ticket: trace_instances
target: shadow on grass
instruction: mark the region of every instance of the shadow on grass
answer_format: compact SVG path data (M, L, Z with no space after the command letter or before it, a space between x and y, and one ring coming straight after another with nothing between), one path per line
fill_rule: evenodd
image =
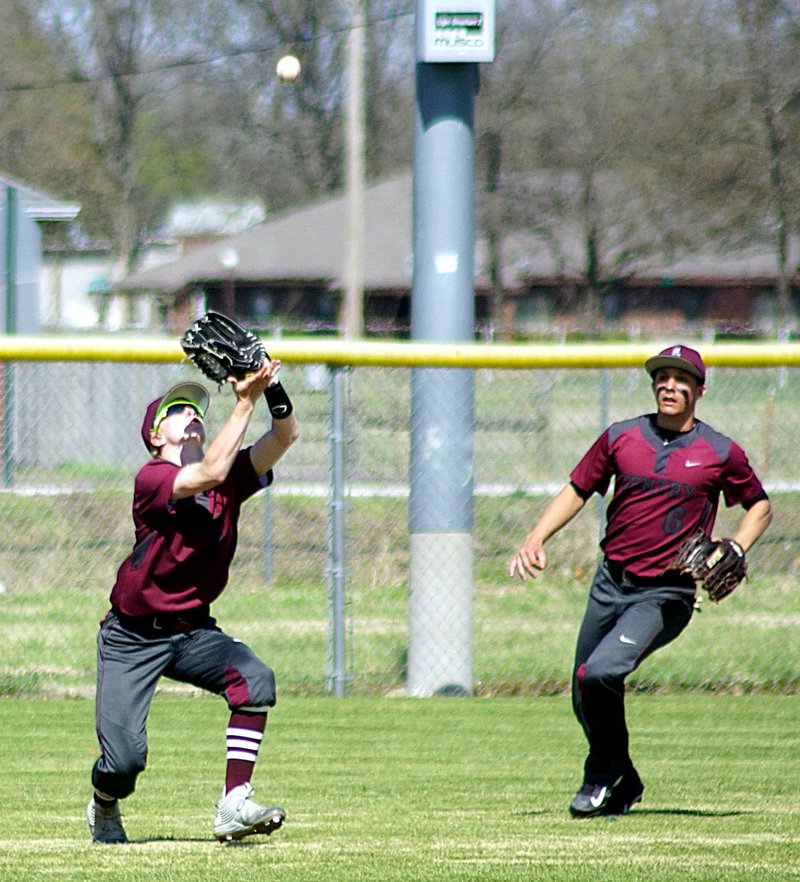
M596 815L584 818L573 818L577 822L587 822L605 819L632 818L637 816L654 815L697 817L734 817L750 814L754 812L735 810L716 810L669 808L638 808L627 814L606 814ZM552 814L549 809L539 809L514 812L515 817L529 817ZM568 813L565 809L564 814Z
M161 843L192 843L207 844L222 848L239 847L250 848L268 844L266 836L254 836L247 839L220 842L211 837L154 836L140 839L131 839L125 844L134 846Z
M749 811L733 810L713 810L693 809L671 808L638 808L628 814L627 817L633 817L637 815L662 815L696 817L733 817L745 815L754 813Z

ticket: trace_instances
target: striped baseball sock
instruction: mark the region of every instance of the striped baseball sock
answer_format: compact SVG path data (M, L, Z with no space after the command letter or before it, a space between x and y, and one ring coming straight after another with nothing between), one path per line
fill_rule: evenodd
M232 712L226 731L227 760L226 769L225 792L250 781L255 763L257 759L267 721L267 713L262 711L247 711L239 709Z

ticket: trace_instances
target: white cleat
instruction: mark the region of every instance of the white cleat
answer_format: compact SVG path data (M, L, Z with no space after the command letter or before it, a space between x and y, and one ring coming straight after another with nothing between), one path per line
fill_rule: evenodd
M87 805L86 816L88 825L92 836L93 842L105 844L124 844L128 841L120 816L119 804L115 803L113 807L107 808L97 803L93 796Z
M241 839L247 836L257 834L269 835L282 826L286 816L285 809L278 807L265 808L252 800L253 788L247 783L236 787L222 797L217 806L213 832L216 839L221 842Z

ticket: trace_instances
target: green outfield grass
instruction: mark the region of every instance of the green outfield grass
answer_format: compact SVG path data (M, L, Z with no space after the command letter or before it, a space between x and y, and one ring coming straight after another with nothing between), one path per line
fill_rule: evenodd
M277 882L516 880L520 882L775 882L800 879L800 731L796 699L788 697L693 695L632 696L628 702L633 754L646 785L645 801L627 817L572 820L565 809L580 780L584 741L565 698L324 699L287 697L273 712L255 783L259 800L285 804L289 821L277 835L226 848L211 839L211 822L223 771L225 707L218 699L156 696L150 721L150 764L123 810L130 846L92 846L83 816L95 752L92 702L84 700L24 700L0 702L0 737L5 748L0 777L3 817L0 836L0 877L6 882L145 882L252 882L261 878Z

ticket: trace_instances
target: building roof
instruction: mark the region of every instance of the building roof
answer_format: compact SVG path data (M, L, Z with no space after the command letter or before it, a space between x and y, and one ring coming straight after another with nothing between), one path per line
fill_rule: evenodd
M156 290L177 291L193 283L233 277L241 281L274 280L323 281L335 287L340 285L344 272L347 205L345 195L337 195L306 207L286 213L236 235L221 239L167 264L134 273L117 283L118 288L124 290ZM365 191L364 287L371 289L408 288L411 277L411 175L402 174L369 187Z
M123 291L154 290L177 292L193 284L221 280L322 283L338 289L344 276L347 198L341 194L292 211L198 249L175 260L129 275L114 286ZM364 200L365 222L363 287L367 290L409 290L412 276L412 172L407 171L366 187ZM522 287L538 280L583 279L586 270L583 237L577 224L561 221L557 230L516 229L505 234L502 244L503 280L507 288ZM664 260L663 256L642 257L624 272L630 282L660 280L670 283L682 280L739 280L752 282L777 278L777 258L771 250L754 246L731 251L720 248ZM476 236L475 249L476 285L488 286L488 255L486 241ZM528 183L552 186L552 176L542 175ZM797 267L800 243L792 242L793 267ZM620 250L628 243L620 240Z
M0 186L4 191L9 188L16 190L28 216L37 221L67 221L74 220L79 213L81 208L80 204L60 200L45 191L1 173L0 174Z
M264 221L266 216L263 205L260 201L238 202L229 202L209 199L195 202L179 203L172 208L163 229L168 237L177 237L236 235Z

